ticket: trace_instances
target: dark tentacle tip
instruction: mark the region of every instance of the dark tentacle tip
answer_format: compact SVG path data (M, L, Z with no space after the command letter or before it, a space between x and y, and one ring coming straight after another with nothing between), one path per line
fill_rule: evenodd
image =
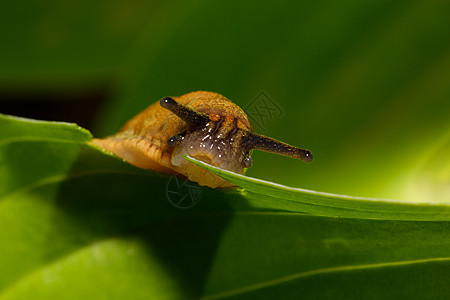
M185 134L184 132L179 134L178 134L171 137L167 140L167 144L172 147L182 143L184 139Z
M313 158L313 157L312 153L308 150L301 150L301 157L304 162L308 163L312 162Z
M168 96L166 96L160 100L160 103L161 107L166 108L164 109L169 109L174 106L177 105L177 102L172 98Z
M247 154L244 158L242 163L245 168L250 168L252 166L253 162L252 157L251 159L250 155Z
M174 146L178 144L178 141L176 137L171 137L167 140L167 144L170 146Z

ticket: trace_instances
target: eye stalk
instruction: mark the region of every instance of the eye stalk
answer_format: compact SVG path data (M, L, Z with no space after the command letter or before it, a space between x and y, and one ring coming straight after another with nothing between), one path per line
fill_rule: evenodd
M245 131L242 139L242 146L248 151L252 149L263 151L286 156L299 159L309 164L313 159L313 155L309 150L298 148L277 140L269 137L252 132Z
M190 128L194 128L205 125L210 121L209 117L205 114L198 112L187 107L179 103L174 99L170 97L166 96L160 100L160 105L164 108L169 110L175 114L185 122Z
M167 109L171 110L170 109L178 104L174 99L168 96L166 96L160 100L160 104L163 108Z
M245 130L239 129L242 135L240 146L246 153L242 161L242 166L248 168L252 166L252 159L248 152L254 149L299 159L309 164L313 159L313 155L309 150L296 147L266 136ZM174 99L168 96L161 99L160 102L161 107L166 109L172 112L185 122L186 122L190 130L196 130L200 127L207 125L211 121L208 115L204 113L198 112L186 106L181 104ZM180 145L183 141L187 131L181 133L173 136L167 140L167 144L170 146Z

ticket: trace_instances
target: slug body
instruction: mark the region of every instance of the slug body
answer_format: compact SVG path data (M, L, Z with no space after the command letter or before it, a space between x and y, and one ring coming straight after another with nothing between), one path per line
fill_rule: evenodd
M254 133L248 118L244 111L224 96L211 92L199 91L186 94L179 97L166 97L153 104L126 123L124 127L116 134L104 139L93 139L92 143L111 152L138 167L184 176L202 185L213 187L230 187L234 185L214 174L184 159L182 155L187 155L217 167L242 174L252 165L251 154L253 149L271 152L298 158L308 162L312 161L312 154L307 150L294 147L265 136Z

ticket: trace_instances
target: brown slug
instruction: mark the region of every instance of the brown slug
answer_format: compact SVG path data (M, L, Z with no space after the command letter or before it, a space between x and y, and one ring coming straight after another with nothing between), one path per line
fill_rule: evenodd
M138 167L174 174L180 174L201 185L212 187L231 187L233 184L206 170L184 159L182 155L187 155L217 167L241 174L252 165L251 152L255 149L300 159L308 163L312 161L313 157L310 151L298 148L254 132L247 116L242 109L225 97L217 93L202 91L188 93L179 97L165 97L150 106L126 123L122 129L116 134L103 139L93 139L92 143L113 153L119 157Z

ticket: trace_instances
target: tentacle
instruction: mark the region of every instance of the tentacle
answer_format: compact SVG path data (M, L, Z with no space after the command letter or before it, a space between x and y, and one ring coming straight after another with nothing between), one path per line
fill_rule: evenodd
M310 163L313 159L313 155L309 150L303 149L296 147L266 136L251 132L245 131L243 135L242 142L242 146L248 150L254 149L295 158L299 159L305 162Z
M161 107L169 110L186 122L189 127L193 128L207 124L210 121L207 115L196 111L181 104L172 98L167 96L161 99L160 102Z
M183 141L186 134L186 133L184 130L183 132L175 135L171 137L167 140L167 144L170 146L174 146L182 144Z

